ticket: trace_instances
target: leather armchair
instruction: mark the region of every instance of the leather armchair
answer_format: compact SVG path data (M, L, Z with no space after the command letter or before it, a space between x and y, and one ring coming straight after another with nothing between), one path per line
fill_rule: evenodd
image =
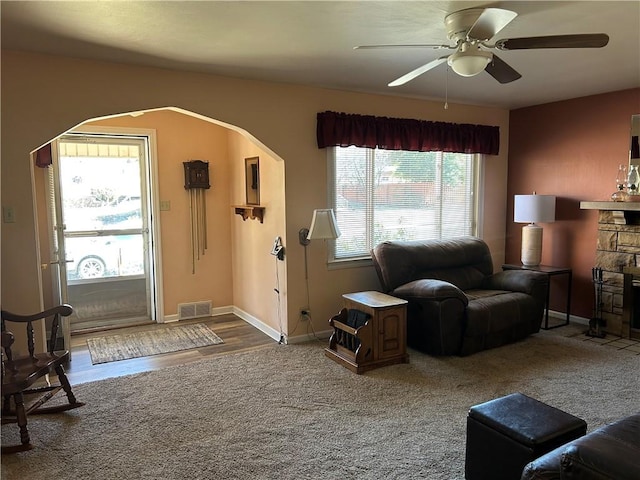
M634 480L640 478L640 463L637 459L640 455L640 411L596 430L586 435L557 448L526 465L522 474L521 480L560 480L564 479L597 480Z
M376 246L371 253L383 292L408 301L407 320L407 344L413 348L435 355L466 355L519 340L539 330L545 303L548 276L539 272L520 270L493 272L493 263L488 246L482 239L475 237L460 237L455 239L402 242L384 242Z

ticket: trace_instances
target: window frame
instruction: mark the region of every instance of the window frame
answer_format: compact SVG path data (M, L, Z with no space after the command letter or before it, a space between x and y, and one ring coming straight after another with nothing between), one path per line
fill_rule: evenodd
M472 235L482 237L483 231L482 227L483 223L484 186L485 162L486 156L483 154L476 153L468 155L472 155L473 169L472 188L475 193L472 208L475 221L472 227ZM373 265L372 259L370 254L355 257L345 258L336 258L335 254L336 250L336 240L330 240L327 251L327 261L329 269L357 267ZM338 148L345 148L340 146L326 147L327 153L327 199L329 207L335 210L337 216L336 201L336 153Z

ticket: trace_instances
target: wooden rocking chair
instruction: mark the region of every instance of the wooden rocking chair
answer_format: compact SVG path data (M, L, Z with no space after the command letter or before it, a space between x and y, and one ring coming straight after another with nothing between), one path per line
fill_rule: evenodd
M2 425L9 423L17 423L19 427L21 444L2 447L2 453L10 453L32 449L27 426L27 415L62 412L85 405L77 402L62 366L69 361L69 351L55 351L57 333L61 316L68 316L74 311L70 305L62 305L30 316L18 315L2 310L1 315L2 377ZM35 348L33 322L46 319L53 316L50 340L50 347L46 353L35 353ZM14 357L11 347L14 342L14 336L6 327L6 321L26 324L28 356ZM54 396L60 389L64 389L69 403L50 407L41 406ZM37 400L25 407L24 395L40 394ZM50 385L48 375L55 372L58 378L59 385ZM41 377L46 377L46 386L33 386ZM14 409L10 408L13 397Z

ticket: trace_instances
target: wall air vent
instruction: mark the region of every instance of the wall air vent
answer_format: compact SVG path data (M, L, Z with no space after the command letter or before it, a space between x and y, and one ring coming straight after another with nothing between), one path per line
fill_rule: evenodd
M212 301L201 301L199 302L195 302L178 304L178 320L182 320L189 319L211 316L212 306Z

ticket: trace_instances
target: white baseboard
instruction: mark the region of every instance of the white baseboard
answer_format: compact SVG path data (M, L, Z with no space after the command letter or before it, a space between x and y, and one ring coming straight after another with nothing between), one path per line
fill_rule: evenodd
M277 342L281 342L281 332L266 324L256 317L237 307L231 306L226 306L213 308L211 314L213 316L228 314L232 313L264 333ZM314 339L328 339L332 332L331 330L326 330L315 334L315 336L311 334L298 335L290 337L282 333L282 339L283 343L288 344L304 343ZM179 320L177 314L164 316L164 323L175 322Z
M216 316L233 313L245 321L264 333L277 342L281 342L281 333L277 330L239 308L234 306L225 306L221 307L216 307L212 309L211 315ZM292 336L282 335L283 344L295 344L304 343L316 339L327 340L333 332L332 330L326 330L312 334L304 334ZM582 317L570 315L570 322L589 326L589 319ZM549 317L564 320L566 319L566 313L549 310ZM164 323L174 322L178 321L178 314L164 316Z
M332 330L324 330L326 331L316 332L314 336L314 334L306 334L298 335L290 337L286 337L286 344L293 344L304 343L313 340L327 340L330 336L332 334Z
M237 307L228 307L231 309L222 313L233 313L268 335L276 341L280 341L280 332L265 324L257 318L250 315ZM326 331L315 332L315 334L303 334L292 336L283 335L285 344L295 344L304 343L315 339L324 340L328 340L334 330L324 330ZM570 322L589 326L589 319L573 315L570 315ZM549 310L549 317L564 320L566 319L566 313Z
M256 317L253 316L239 308L231 305L230 309L227 313L232 313L236 315L242 319L267 335L273 339L278 343L281 339L281 332L264 323ZM285 343L287 343L285 335L282 335Z

